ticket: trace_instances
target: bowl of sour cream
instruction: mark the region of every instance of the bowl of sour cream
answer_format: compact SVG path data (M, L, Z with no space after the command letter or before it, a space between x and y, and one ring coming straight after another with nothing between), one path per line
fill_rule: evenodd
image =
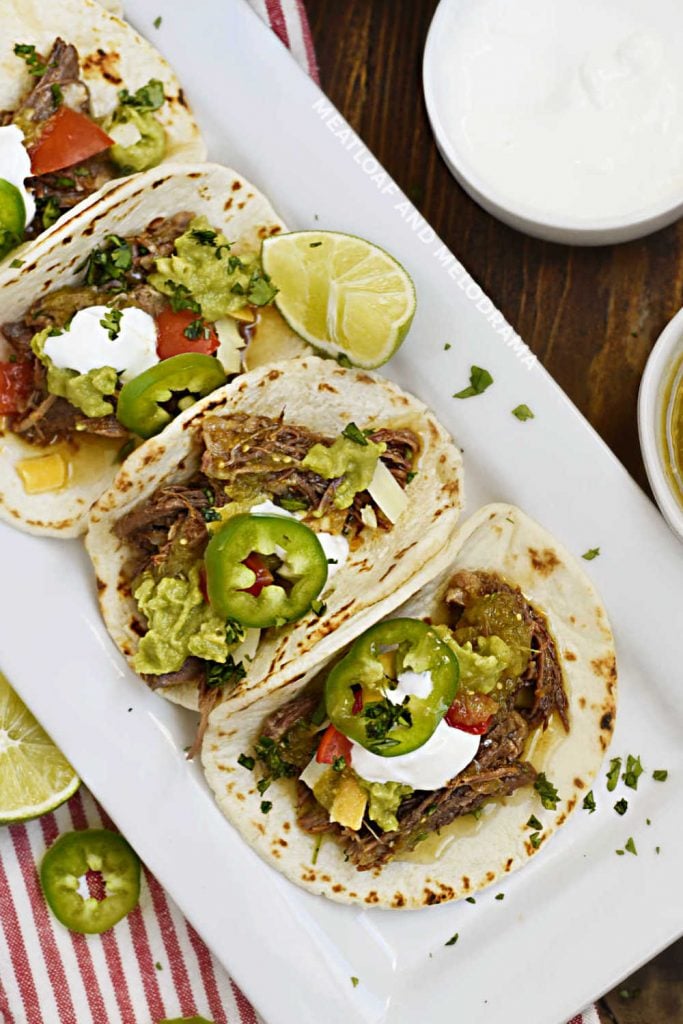
M598 245L634 239L670 224L683 214L683 61L679 55L683 35L683 3L679 0L486 0L441 0L429 30L424 58L423 79L427 108L439 149L455 178L480 205L507 223L530 234L554 241Z
M683 541L683 309L669 323L660 336L649 357L641 383L638 404L638 420L640 443L648 478L658 504L665 518L673 530Z

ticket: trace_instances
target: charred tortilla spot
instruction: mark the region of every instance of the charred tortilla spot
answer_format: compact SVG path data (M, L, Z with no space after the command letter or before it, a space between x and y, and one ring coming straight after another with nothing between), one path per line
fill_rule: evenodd
M114 51L108 52L99 47L95 52L86 56L83 61L83 68L86 74L92 74L99 72L104 79L116 85L121 84L123 80L119 73L119 62L120 58L119 54Z
M379 902L379 898L377 892L373 890L367 894L365 898L365 902L369 904L375 904Z
M578 699L578 704L581 709L585 709L586 705L586 698L582 696L581 695Z
M178 91L177 96L177 102L182 106L187 108L188 106L184 91L181 86ZM194 177L194 174L191 174L190 177Z
M603 714L600 721L600 728L607 731L611 731L613 727L613 715L611 711L608 711Z
M301 875L302 881L311 883L316 881L317 875L315 871L311 869L306 869Z
M505 872L509 872L510 871L513 864L513 858L508 858L508 859L505 864L504 868Z
M286 831L290 831L291 827L291 823L287 821L286 820L283 824L283 829Z
M574 808L576 804L577 800L577 796L572 796L567 802L567 814L571 812Z
M243 210L246 204L246 201L242 201L237 204L238 205L238 209Z
M436 893L428 888L423 889L423 901L425 905L433 905L437 904L441 901L441 897Z
M565 660L572 662L578 660L576 655L573 651L566 650L564 653Z
M237 191L241 189L242 187L242 182L237 179L233 182L231 187L233 191Z
M98 592L102 592L106 589L107 585L100 577L96 577L96 585Z
M345 887L339 883L336 883L336 884L332 886L332 891L336 893L340 893L344 891Z
M279 845L283 847L288 847L288 842L283 838L279 838L278 841Z
M529 547L528 552L532 566L541 576L549 576L561 563L552 549L546 548L539 552L534 548Z
M393 908L400 908L405 906L405 898L402 893L396 892L392 900L391 904Z
M281 859L281 852L276 848L278 847L274 847L272 850L272 856L277 859Z
M337 394L337 389L330 385L325 382L320 382L318 385L318 391L326 391L330 393Z
M461 880L461 883L464 890L467 891L470 889L471 885L469 877L463 876Z
M394 562L387 570L379 579L379 582L383 582L388 576L391 572L393 572L396 567L396 566Z
M134 633L141 638L145 635L147 631L147 627L145 626L135 618L131 618L129 625L130 631Z
M229 197L224 204L224 211L226 211L230 210L233 204L233 198Z
M556 827L560 827L566 820L567 816L565 812L562 812L557 818L555 823Z
M585 788L585 784L581 778L577 777L572 781L574 785L577 789L581 789L580 790Z
M276 235L280 233L282 229L280 225L273 225L270 229L270 230L269 234L272 236Z

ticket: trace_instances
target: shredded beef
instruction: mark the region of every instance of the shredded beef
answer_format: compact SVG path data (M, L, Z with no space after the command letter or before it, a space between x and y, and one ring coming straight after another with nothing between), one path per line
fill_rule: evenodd
M189 656L179 670L158 675L143 675L142 677L151 689L160 689L190 682L198 683L203 681L205 673L205 662L197 657Z
M308 693L297 697L281 707L270 715L264 725L260 735L278 743L298 722L309 719L320 703L320 697L313 693Z
M18 115L33 122L41 122L50 118L56 109L52 86L57 84L63 92L69 88L68 105L84 113L89 113L90 99L88 87L81 81L78 53L76 47L57 37L44 63L47 67L45 73L38 78L33 88L22 100L14 113L14 120Z

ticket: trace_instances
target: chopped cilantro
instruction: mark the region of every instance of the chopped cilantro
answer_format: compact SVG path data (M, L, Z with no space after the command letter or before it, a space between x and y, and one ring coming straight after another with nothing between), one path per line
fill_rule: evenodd
M199 304L191 295L188 288L169 280L165 282L165 286L171 289L169 296L172 310L175 312L186 310L197 313L201 313L201 308Z
M189 340L195 341L201 338L208 339L210 336L210 329L202 317L198 317L191 321L183 331L183 335Z
M450 939L445 942L445 946L451 946L455 945L458 940L459 936L459 933L455 933Z
M412 715L407 706L410 697L406 696L401 704L394 704L387 698L365 704L361 716L366 719L366 734L368 739L372 740L371 751L380 753L388 747L396 745L399 741L391 738L387 735L393 727L399 723L403 723L409 727L412 725Z
M57 83L53 83L50 87L52 97L55 108L59 107L63 101L63 92L60 85Z
M315 865L317 862L320 849L322 842L323 836L321 832L317 837L314 848L313 854L311 860L312 865Z
M536 831L531 834L529 838L531 844L534 849L538 849L540 845L542 836L540 832Z
M287 496L278 498L278 502L281 507L288 511L293 511L305 510L310 506L304 501L295 497L285 497Z
M618 782L621 769L621 757L611 759L610 766L607 776L607 790L611 792L616 788Z
M666 781L668 774L668 770L654 770L652 778L657 781Z
M246 676L246 671L241 661L236 663L231 655L228 655L225 663L207 662L206 673L206 686L212 688L231 683L235 684Z
M221 517L218 511L213 507L205 508L202 513L203 517L206 522L212 522L219 521Z
M557 790L554 786L547 778L544 772L540 772L537 777L534 786L540 796L543 807L550 810L556 809L559 799L559 795Z
M622 779L627 787L637 790L639 778L644 770L639 756L635 757L628 755L625 770Z
M341 435L361 446L368 446L368 441L366 435L357 426L354 422L351 422L346 425Z
M351 368L354 366L350 360L344 353L340 353L336 360L340 366L347 368Z
M272 808L272 801L262 801L260 805L260 809L263 814L269 813Z
M594 795L591 789L586 795L583 800L582 807L587 810L592 814L596 809L596 805Z
M142 112L156 111L165 103L164 85L159 79L150 79L147 84L141 87L132 95L126 88L118 92L120 105L133 107Z
M313 248L318 247L319 247L323 244L322 241L319 241L315 242L309 243L309 247Z
M451 343L445 343L444 346L444 351L446 351L450 350L452 346Z
M623 816L626 812L628 808L628 804L627 800L622 798L614 804L614 809L618 814Z
M622 856L624 855L624 850L622 849L617 849L615 852L617 855Z
M496 900L501 901L505 898L505 894L503 893L498 893L495 897Z
M585 560L593 560L600 555L600 548L596 547L588 550L580 556Z
M10 266L13 269L18 269L24 265L25 261L18 258L16 258L11 261Z
M126 272L131 269L133 260L131 246L122 238L113 234L106 237L102 246L94 249L79 268L85 270L85 284L98 286L115 283L119 291L125 288L124 280Z
M354 988L358 986L359 982L359 978L354 976L352 976L350 980Z
M406 484L408 484L412 482L418 474L416 471L411 471L407 473L406 478Z
M42 76L48 68L47 64L41 61L34 45L16 43L13 49L14 54L24 60L29 74L37 78Z
M649 827L651 824L651 820L650 818L646 818L646 823Z
M159 29L162 23L162 16L158 16L154 19L153 24L153 26L157 29Z
M201 245L211 246L215 246L217 236L217 232L211 229L192 229L190 232L190 237Z
M655 848L656 855L657 854L659 855L661 847L657 846Z
M319 617L323 615L327 607L326 603L316 599L311 602L311 610Z
M542 824L536 816L532 815L526 823L526 827L538 830L542 829Z
M493 382L493 378L487 370L473 365L471 368L470 379L470 385L459 392L454 394L453 397L463 399L482 394Z
M520 404L512 410L512 415L522 422L530 419L535 418L534 414L527 404Z
M627 1000L636 998L640 995L641 989L637 988L631 989L624 988L619 990L619 995L621 999Z
M258 306L265 306L272 302L279 290L270 282L270 278L266 275L254 270L247 293L247 298L250 304Z
M625 844L625 850L634 855L637 855L637 850L633 839L634 838L630 837Z
M156 970L160 971L163 970L162 964L158 961L156 963L155 961L155 966Z
M287 761L283 756L281 745L269 737L262 736L255 745L255 752L258 759L263 763L267 770L270 778L275 779L283 777L293 777L298 774L297 766Z
M258 792L262 795L266 792L270 785L272 780L269 778L265 778L258 781L257 786Z
M61 209L58 200L54 195L47 198L40 198L36 200L37 212L41 219L43 227L46 229L52 226L58 220L61 215Z
M471 904L475 904L476 903L476 899L473 897L471 896L466 898L466 902Z
M113 341L119 336L122 316L122 311L117 309L108 309L104 316L100 321L100 325L108 332L109 339Z
M255 759L252 757L241 753L236 762L247 770L252 771L255 765Z
M346 758L342 755L335 758L332 765L333 771L340 773L346 768Z

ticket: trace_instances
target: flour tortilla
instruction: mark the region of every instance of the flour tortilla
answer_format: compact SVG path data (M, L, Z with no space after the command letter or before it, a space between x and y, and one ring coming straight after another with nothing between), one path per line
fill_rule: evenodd
M442 427L423 404L388 381L374 375L340 367L336 362L312 356L270 365L243 375L178 417L159 437L149 441L129 457L113 486L93 508L86 544L95 568L100 604L107 627L119 649L131 660L139 640L139 616L128 588L125 570L129 552L128 544L116 537L113 529L120 518L163 484L183 482L198 469L201 423L208 417L239 411L276 417L284 410L285 421L334 437L352 420L362 429L374 426L409 427L420 435L421 447L416 476L408 488L408 505L391 531L364 528L359 535L361 541L321 595L327 608L319 618L312 613L291 626L264 631L247 677L228 700L238 702L243 694L258 695L306 673L392 609L442 569L461 506L461 456ZM185 706L197 708L197 686L189 683L156 691Z
M110 234L126 236L143 230L154 218L188 210L206 217L214 227L222 229L234 244L235 253L258 252L263 238L287 229L266 198L235 170L214 164L164 166L112 183L86 211L80 209L64 218L23 253L24 263L20 268L4 267L0 272L0 323L17 321L41 295L81 281L79 270L88 254ZM0 436L0 518L30 533L62 537L75 537L85 532L88 512L94 501L111 485L119 468L116 456L117 445L88 441L70 458L71 476L67 487L59 491L27 495L15 467L20 460L45 454L45 449L27 444L9 431ZM280 359L308 347L289 329L276 311L269 311L267 325ZM9 357L11 350L0 333L0 361Z
M324 838L313 865L316 838L301 831L296 824L294 780L279 780L267 790L272 809L266 816L259 811L262 798L255 787L259 772L249 772L236 762L241 752L250 753L266 717L301 691L316 673L291 683L259 700L246 693L238 706L221 705L212 713L201 754L208 781L224 814L261 856L298 885L341 902L388 908L416 908L466 897L516 869L545 848L552 834L564 823L589 790L609 745L615 717L616 671L614 644L606 613L594 588L578 564L546 531L514 506L498 504L484 507L461 527L452 543L448 568L398 611L396 615L444 617L444 597L453 574L460 569L493 571L519 587L534 607L544 613L561 659L569 702L570 734L565 734L560 724L551 726L546 737L526 755L556 786L561 798L555 811L545 810L535 790L524 789L501 801L494 801L477 822L470 818L463 833L432 864L398 860L373 871L360 872L344 858L342 848L331 838ZM533 813L542 823L540 848L534 850L527 821Z
M97 119L109 115L118 104L118 92L125 87L132 93L153 78L163 81L166 101L154 115L164 126L167 137L166 162L194 162L206 159L206 147L177 77L163 57L127 23L93 0L61 0L51 3L40 0L3 0L0 18L0 110L14 110L35 81L29 73L23 60L13 53L16 43L34 45L45 57L58 36L77 48L83 80L90 90L92 112ZM92 204L91 198L77 208Z

